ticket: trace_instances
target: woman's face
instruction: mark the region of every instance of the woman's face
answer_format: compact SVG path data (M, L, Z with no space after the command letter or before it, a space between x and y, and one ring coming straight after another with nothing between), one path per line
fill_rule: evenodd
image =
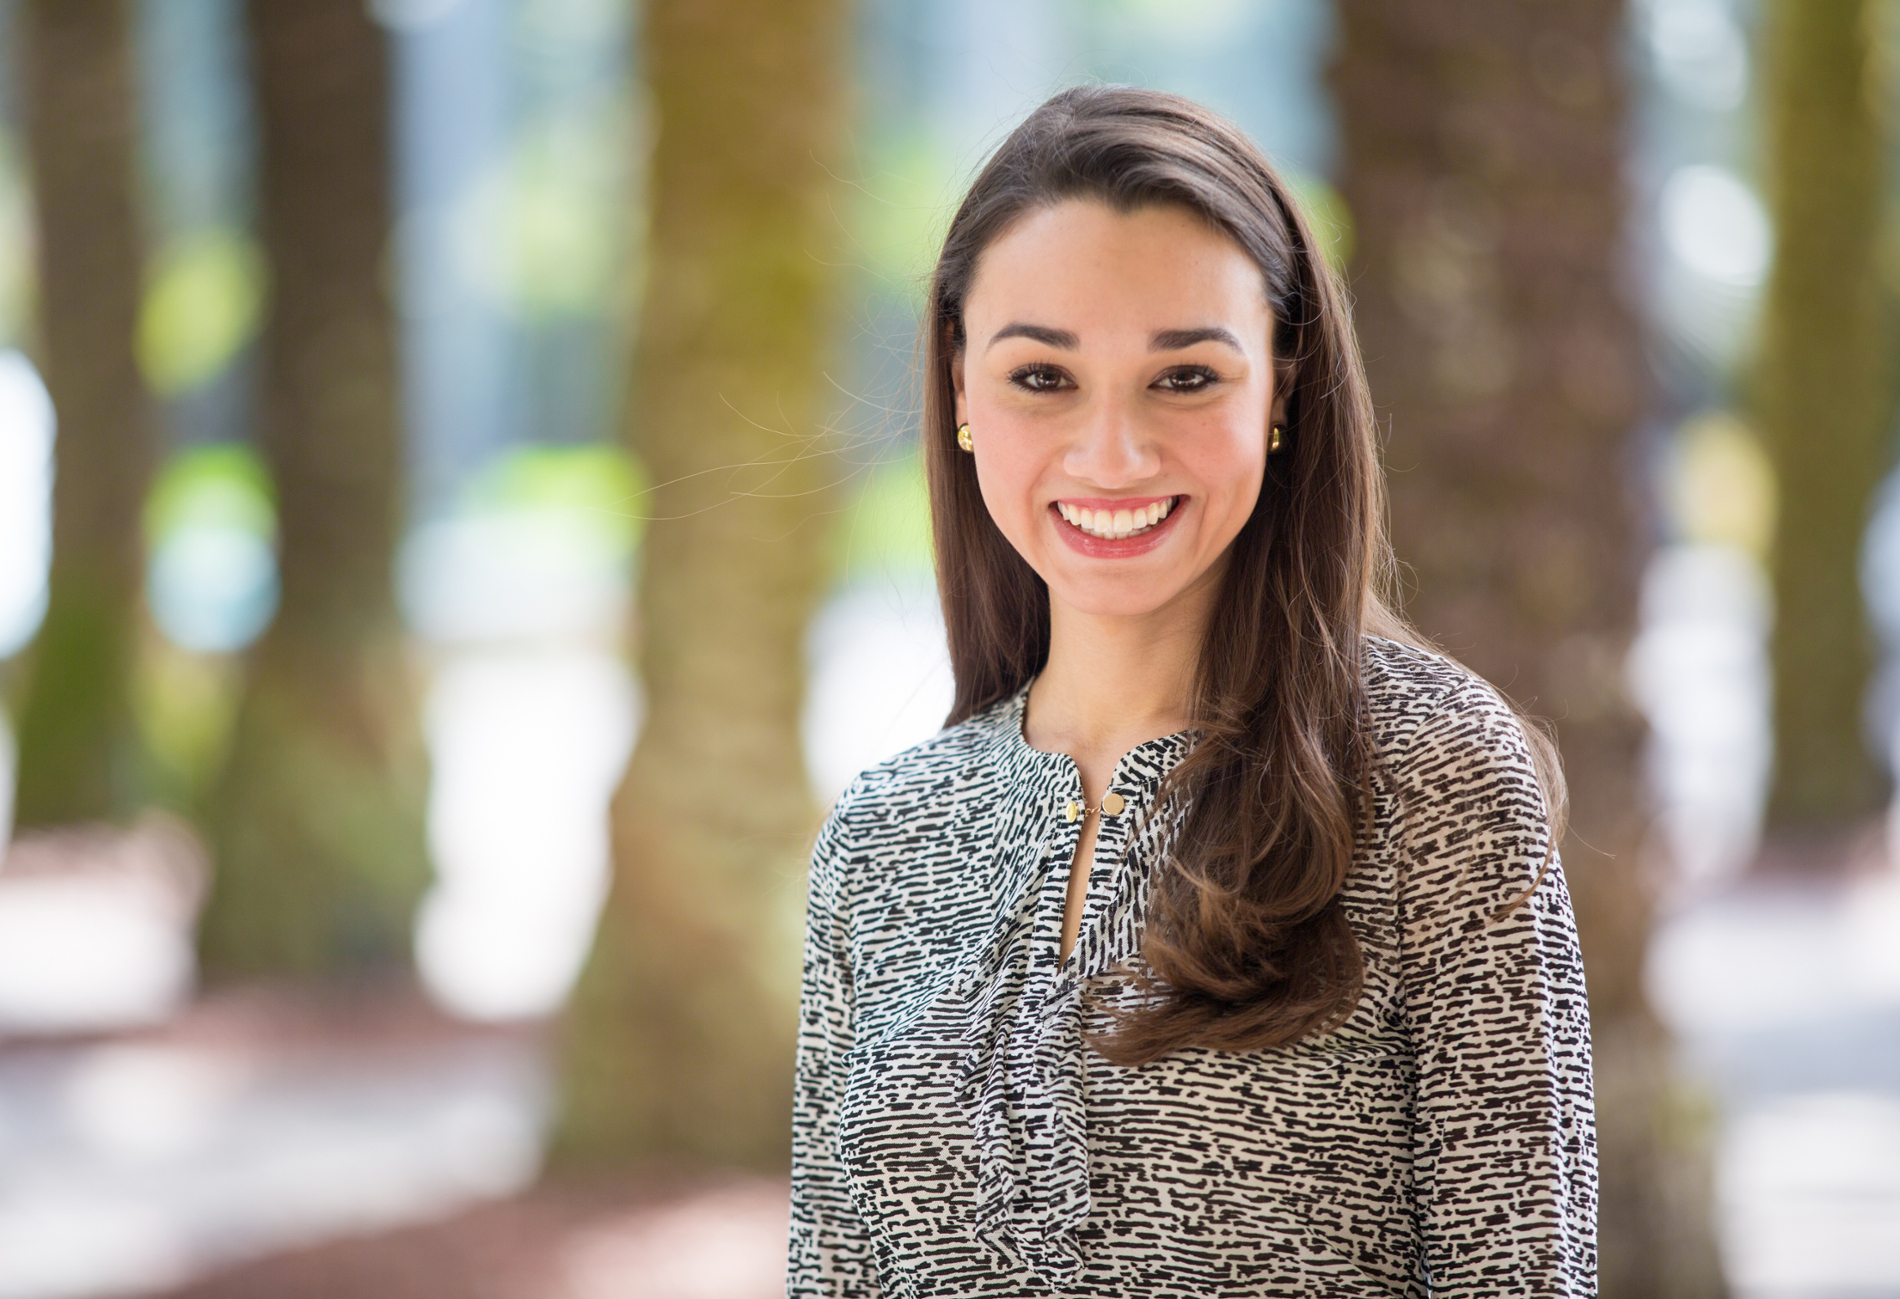
M1269 427L1280 418L1271 354L1272 321L1259 268L1239 246L1184 208L1155 205L1124 214L1093 200L1071 200L1027 215L984 251L964 307L965 351L953 361L958 423L970 424L980 491L997 526L1061 601L1083 614L1151 614L1212 583L1227 549L1255 506L1265 465Z

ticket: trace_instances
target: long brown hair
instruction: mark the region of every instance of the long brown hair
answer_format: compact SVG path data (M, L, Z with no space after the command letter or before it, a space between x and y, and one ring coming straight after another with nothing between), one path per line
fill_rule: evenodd
M1047 586L995 527L982 500L972 459L956 448L952 362L964 345L963 310L983 251L1025 214L1071 198L1095 199L1123 212L1165 203L1189 210L1232 239L1259 265L1272 313L1276 389L1285 394L1285 446L1268 460L1257 505L1232 544L1199 654L1191 711L1197 742L1165 783L1157 807L1186 809L1170 862L1154 881L1143 951L1156 993L1096 1046L1115 1061L1140 1064L1190 1044L1233 1051L1283 1045L1343 1023L1360 998L1364 961L1340 899L1370 808L1373 755L1361 661L1365 632L1419 643L1382 597L1391 567L1373 414L1345 294L1284 182L1240 130L1188 99L1133 87L1083 87L1060 92L1032 113L985 164L952 220L931 282L924 325L924 443L940 589L956 686L952 725L1013 694L1044 667L1051 637Z

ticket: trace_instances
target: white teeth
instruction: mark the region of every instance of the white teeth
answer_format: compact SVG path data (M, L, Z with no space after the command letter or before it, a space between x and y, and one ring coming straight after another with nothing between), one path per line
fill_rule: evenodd
M1062 518L1086 533L1104 539L1117 540L1140 534L1156 525L1170 513L1177 498L1169 497L1137 509L1122 509L1111 511L1104 509L1092 509L1058 501L1057 508Z

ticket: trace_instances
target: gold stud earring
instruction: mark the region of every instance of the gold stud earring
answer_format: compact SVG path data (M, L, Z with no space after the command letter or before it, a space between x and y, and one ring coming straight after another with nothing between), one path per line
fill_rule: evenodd
M1271 426L1267 447L1269 454L1277 453L1281 450L1283 443L1283 426L1279 424Z
M956 440L959 446L963 451L973 453L973 441L969 423L963 423L956 429Z

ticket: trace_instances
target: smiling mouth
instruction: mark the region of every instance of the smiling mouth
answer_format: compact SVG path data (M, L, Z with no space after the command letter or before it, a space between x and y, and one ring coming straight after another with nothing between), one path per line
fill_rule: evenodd
M1181 498L1175 495L1135 509L1093 509L1060 501L1054 502L1058 513L1068 523L1089 536L1105 540L1124 540L1144 533L1155 527L1170 514Z

